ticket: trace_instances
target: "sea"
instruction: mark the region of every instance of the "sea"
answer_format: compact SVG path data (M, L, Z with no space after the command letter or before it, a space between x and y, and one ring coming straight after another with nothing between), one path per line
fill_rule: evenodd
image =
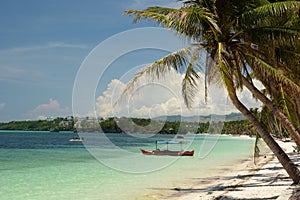
M185 183L214 177L221 172L229 169L252 156L254 140L221 135L194 134L190 133L179 140L175 135L146 134L79 133L65 132L10 131L0 131L0 200L50 200L54 199L93 200L141 199L150 194L169 192ZM156 148L156 144L157 140L172 141L177 141L176 144L167 143L159 144L157 148L174 150L178 149L195 150L194 156L190 157L142 155L140 149L152 150ZM74 142L68 141L75 137L81 137L84 141Z

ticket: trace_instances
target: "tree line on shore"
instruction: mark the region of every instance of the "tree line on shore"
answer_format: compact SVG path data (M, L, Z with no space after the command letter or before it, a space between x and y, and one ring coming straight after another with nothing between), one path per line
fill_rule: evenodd
M0 130L15 130L34 131L49 131L53 132L62 131L74 131L74 121L72 117L71 119L59 117L54 119L48 120L34 120L18 121L4 122L0 123Z
M172 134L186 134L187 132L202 133L207 133L211 132L213 133L230 134L234 135L241 134L252 135L252 127L248 120L242 120L219 122L198 122L172 121L163 121L138 118L110 118L98 120L86 118L82 119L72 119L58 117L52 120L43 120L21 121L15 121L0 123L0 130L14 130L37 131L48 131L52 132L67 131L101 132L110 133L149 133ZM222 127L219 133L214 127Z

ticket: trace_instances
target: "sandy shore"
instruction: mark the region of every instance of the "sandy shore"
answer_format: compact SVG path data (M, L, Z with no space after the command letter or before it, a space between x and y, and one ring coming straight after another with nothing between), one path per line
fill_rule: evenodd
M185 200L211 200L216 199L229 200L227 199L235 200L239 199L256 200L266 199L264 200L277 199L284 200L289 198L292 194L294 186L291 186L292 182L283 168L276 158L271 154L262 156L258 165L254 165L252 159L250 159L236 166L234 166L221 174L219 174L209 179L202 179L193 184L174 188L164 194L149 196L145 199ZM292 159L295 163L300 164L300 159L297 153L293 153L293 146L296 145L292 142L286 142L278 141L279 144Z

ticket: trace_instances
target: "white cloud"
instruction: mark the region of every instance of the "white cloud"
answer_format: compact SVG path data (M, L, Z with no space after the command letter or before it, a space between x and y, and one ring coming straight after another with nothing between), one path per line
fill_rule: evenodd
M55 48L65 48L82 49L88 49L88 46L81 44L72 44L60 42L53 42L43 45L26 46L20 47L16 47L9 49L4 50L0 50L0 53L21 53L34 51L45 50Z
M49 101L49 103L43 104L38 105L37 107L32 110L29 111L24 115L32 119L44 119L51 116L57 117L61 117L71 115L71 112L69 108L68 107L62 108L57 100L50 98Z
M87 45L79 44L71 44L59 42L55 42L57 43L50 43L48 44L48 48L73 48L84 49L88 49L88 46Z
M116 111L116 106L114 105L118 97L121 93L124 88L125 88L125 84L118 80L114 79L109 83L107 88L106 91L103 92L102 96L99 96L96 103L97 113L100 116L114 116L114 112Z
M239 92L238 95L238 96L242 103L243 103L249 108L259 107L259 106L263 104L259 103L258 104L259 100L255 99L250 91L245 87L244 88L243 92ZM264 87L260 81L256 80L253 81L253 82L256 87L261 90L261 89L265 88Z
M2 102L0 102L0 110L1 110L5 107L6 103Z
M115 79L111 81L107 88L102 95L97 98L96 105L96 109L97 115L102 117L115 116L126 116L151 118L164 115L182 115L186 116L216 114L228 114L232 112L238 112L236 108L231 103L224 89L213 84L209 88L208 102L206 105L205 101L204 82L203 83L204 78L202 74L200 74L201 80L198 84L199 88L199 93L194 97L195 102L191 110L187 109L184 103L181 92L181 82L184 76L173 71L165 79L158 81L156 80L146 84L146 79L142 77L140 85L126 101L121 102L118 106L114 104L119 97L122 91L125 87L125 83ZM239 94L242 102L249 107L259 107L260 105L253 99L251 93L246 90L243 93Z

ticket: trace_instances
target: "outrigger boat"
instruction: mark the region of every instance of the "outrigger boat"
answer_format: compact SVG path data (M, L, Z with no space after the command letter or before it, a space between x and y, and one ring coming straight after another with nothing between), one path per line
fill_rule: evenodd
M178 151L174 151L168 150L168 144L180 144L184 143L183 141L179 141L179 142L170 140L172 141L156 141L156 149L152 151L148 151L143 149L141 149L141 152L145 155L161 155L178 156L193 156L194 154L194 150L190 151L183 151L185 150ZM167 144L167 150L161 150L157 148L157 144Z

